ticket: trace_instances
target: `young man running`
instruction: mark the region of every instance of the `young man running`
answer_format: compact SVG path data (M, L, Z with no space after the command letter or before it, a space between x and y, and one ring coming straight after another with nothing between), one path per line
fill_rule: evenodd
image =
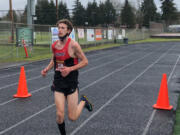
M48 66L41 71L42 76L46 76L47 72L52 68L54 67L54 73L55 71L53 84L51 88L54 93L55 102L56 108L56 113L57 119L56 119L58 126L61 135L66 135L65 124L64 119L65 107L65 103L67 100L68 106L68 118L73 121L77 120L81 113L84 107L90 111L94 110L92 104L88 101L87 97L83 95L80 100L79 105L78 102L78 69L85 67L88 63L88 61L79 44L70 38L69 37L70 34L73 28L73 27L72 23L68 20L67 19L63 19L59 21L58 20L57 25L59 32L58 37L59 35L59 40L55 41L52 45L53 56Z

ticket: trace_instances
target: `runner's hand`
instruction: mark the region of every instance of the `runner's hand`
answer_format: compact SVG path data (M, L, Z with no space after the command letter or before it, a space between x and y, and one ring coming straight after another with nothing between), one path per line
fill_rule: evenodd
M65 67L63 67L59 69L58 69L61 73L62 76L65 77L71 72L71 68L69 67L63 66Z
M41 73L42 76L45 77L48 71L46 68L42 70Z

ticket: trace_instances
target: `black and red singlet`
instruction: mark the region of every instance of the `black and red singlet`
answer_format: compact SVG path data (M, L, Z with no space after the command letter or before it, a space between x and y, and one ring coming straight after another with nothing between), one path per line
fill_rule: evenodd
M71 40L71 38L68 38L68 39L63 48L62 49L58 49L54 46L56 45L58 41L55 41L52 45L52 49L54 56L54 69L58 68L59 66L59 68L63 66L65 66L70 67L75 65L78 64L78 60L79 59L70 57L69 53L68 52L69 45ZM76 88L78 84L78 70L73 71L71 72L65 77L62 76L60 71L56 71L55 69L54 81L54 85L57 86L58 89L65 88Z

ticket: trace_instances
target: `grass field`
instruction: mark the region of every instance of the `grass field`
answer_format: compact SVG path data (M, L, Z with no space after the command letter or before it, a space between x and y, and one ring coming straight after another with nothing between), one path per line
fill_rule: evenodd
M175 122L174 131L173 135L180 135L180 97L178 101L178 106L176 112L176 118Z
M50 58L51 53L50 48L46 47L43 47L35 46L32 48L28 47L28 58L26 58L25 52L23 47L7 46L0 46L0 62L2 63L23 61L34 61L47 58Z
M0 46L0 61L1 63L16 62L29 61L33 61L45 59L51 58L51 56L52 56L50 47L39 46L35 46L32 48L28 47L28 58L25 57L25 52L23 47L9 46ZM98 50L100 49L112 47L118 46L121 44L107 44L105 45L101 45L93 47L91 47L83 49L84 51L85 52L94 50Z
M11 45L6 46L4 45L5 46L0 46L0 62L10 62L27 61L33 61L50 58L51 56L51 52L50 47L38 46L33 46L33 48L28 47L28 51L29 57L27 58L25 58L25 54L24 49L23 47L17 47L14 45L9 46ZM170 39L154 38L150 38L148 39L136 41L129 41L129 44L143 43L152 42L159 42L176 41L180 41L180 39ZM98 45L94 47L90 47L83 49L85 52L95 50L112 47L118 46L123 44L121 41L120 43L114 44ZM84 41L82 40L80 44L81 44L86 41ZM96 43L98 43L97 41ZM92 43L93 45L93 42Z

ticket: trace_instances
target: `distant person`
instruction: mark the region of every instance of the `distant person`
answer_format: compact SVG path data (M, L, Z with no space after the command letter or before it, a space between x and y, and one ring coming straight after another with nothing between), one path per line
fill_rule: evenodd
M66 135L65 124L64 119L65 107L65 103L67 100L68 110L68 118L73 121L77 120L81 113L84 107L89 111L90 111L94 110L92 105L88 100L86 96L82 95L79 104L78 103L78 90L79 92L78 83L78 69L85 67L88 63L88 60L82 50L79 44L73 40L69 37L70 34L73 29L73 25L70 21L66 19L62 19L57 22L59 40L56 41L52 44L52 48L53 56L48 66L41 71L42 76L46 76L47 72L52 68L54 67L54 79L52 87L51 85L51 90L54 91L54 95L56 108L56 113L57 119L56 119L58 126L61 135ZM79 62L77 61L80 60Z

